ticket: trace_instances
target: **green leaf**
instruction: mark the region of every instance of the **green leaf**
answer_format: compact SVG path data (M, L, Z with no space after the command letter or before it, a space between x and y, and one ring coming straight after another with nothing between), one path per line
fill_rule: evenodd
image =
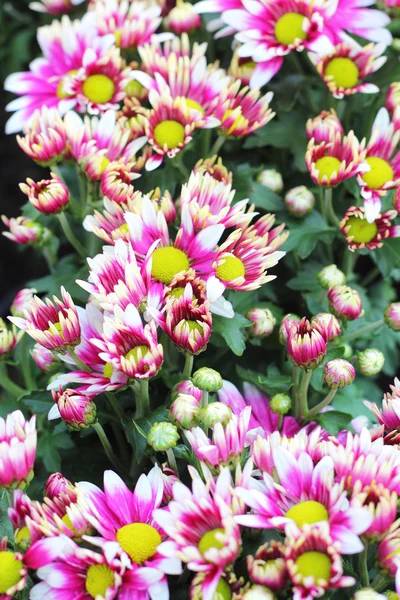
M162 405L155 410L148 416L128 423L125 427L127 438L134 450L134 454L135 458L138 463L142 460L145 454L147 446L147 436L150 429L155 423L169 420L169 410L166 405Z
M332 238L336 234L336 229L328 226L327 224L320 214L314 211L298 226L290 230L290 235L282 248L287 252L292 250L296 250L300 258L304 259L308 257L314 249L318 241L326 241Z
M59 261L55 273L29 282L29 287L35 287L39 294L45 294L49 296L55 295L59 298L61 285L65 287L75 300L82 302L87 302L88 293L76 284L76 279L86 280L88 276L88 270L87 266L81 266L78 258L74 255L68 255Z
M332 435L337 435L341 430L345 429L349 429L349 424L352 419L353 418L351 414L338 411L334 410L318 414L313 420L317 421L318 423Z
M8 537L9 539L13 539L13 528L10 520L8 516L8 509L10 505L10 497L8 492L4 489L0 489L0 540L4 537Z
M61 469L61 457L59 452L56 447L55 441L58 436L53 436L51 432L47 431L38 436L38 440L37 457L42 459L44 465L48 473L59 472Z
M236 312L232 319L225 318L217 315L213 317L213 332L217 333L222 336L229 347L235 355L240 356L242 355L246 347L243 329L250 327L252 323L242 315Z
M21 402L33 412L31 413L42 414L47 414L54 403L51 396L50 392L44 390L42 391L34 391L24 395L19 398L19 402Z
M261 208L269 212L274 212L282 211L284 208L283 200L280 196L276 194L270 189L258 183L252 183L252 190L250 196L250 202L255 204L256 208Z
M287 392L290 388L292 384L292 378L287 375L281 375L278 369L274 365L270 365L267 372L267 376L265 376L249 369L245 369L237 365L236 368L238 375L244 380L254 384L267 394L271 395L282 392Z
M395 239L389 239L384 241L382 248L375 250L370 254L372 259L380 270L383 278L388 278L395 270L399 268L400 260L400 238Z

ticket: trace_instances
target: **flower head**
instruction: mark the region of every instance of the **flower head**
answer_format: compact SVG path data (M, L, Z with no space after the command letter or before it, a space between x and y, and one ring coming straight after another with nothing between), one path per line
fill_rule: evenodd
M266 187L270 189L275 193L279 194L283 189L283 182L282 175L277 170L273 169L267 169L260 172L257 178L257 182Z
M72 429L78 431L89 426L97 421L96 414L96 407L90 398L81 393L77 393L72 389L68 389L64 390L60 387L58 392L52 389L52 394L55 404L50 411L48 416L49 420L60 418Z
M311 320L311 324L317 326L321 332L325 331L328 336L328 340L331 341L337 338L341 333L341 328L340 324L338 320L335 316L330 313L318 313L317 315L313 316Z
M305 186L297 186L291 189L285 194L284 201L287 208L291 215L297 218L303 218L313 211L315 200L313 193Z
M203 391L211 392L215 392L219 391L222 387L223 383L220 373L208 367L202 367L195 372L192 377L192 381L195 386Z
M306 132L309 139L313 138L317 144L324 141L329 142L330 138L337 134L344 135L344 129L335 111L332 107L329 111L323 110L317 117L308 119L306 126Z
M177 442L180 437L176 426L166 421L165 422L155 423L153 424L148 433L147 440L148 444L157 452L162 451L166 451L176 446Z
M193 6L190 2L186 2L183 0L177 0L176 4L172 10L169 13L164 22L164 26L168 29L179 35L183 33L189 33L201 28L201 17L194 11Z
M33 477L33 468L35 459L37 438L36 425L36 417L34 416L28 421L26 421L21 411L17 410L7 415L6 419L0 418L0 486L14 489L19 487L23 488L30 482Z
M21 191L28 196L29 200L38 211L46 215L59 213L68 205L69 199L69 192L67 186L53 173L51 173L51 180L42 180L36 183L30 178L27 179L27 184L21 183L20 186Z
M16 218L8 218L3 214L1 218L5 225L9 228L9 231L3 232L3 235L15 243L23 245L36 245L44 241L48 234L48 231L41 224L23 216L20 216Z
M328 298L332 311L339 319L355 320L363 315L362 302L359 293L354 289L344 285L335 285L328 290Z
M13 552L7 548L7 538L3 538L0 542L0 596L2 600L12 600L18 592L22 591L26 587L28 570L23 556L20 552Z
M300 323L292 321L286 325L287 339L287 349L290 360L299 367L306 370L316 368L322 361L326 353L328 337L320 330L319 326L311 324L304 316Z
M400 227L391 224L396 217L398 212L392 210L387 211L382 214L378 214L373 222L368 222L366 212L364 207L351 207L346 212L340 224L341 231L345 237L351 251L367 248L373 250L383 246L383 240L400 236Z
M13 301L11 306L10 311L13 316L17 316L22 317L23 315L23 310L29 306L34 297L34 294L38 291L34 288L22 288L16 295Z
M283 553L284 548L281 543L274 540L271 540L258 548L255 556L249 555L246 558L247 567L251 581L257 584L264 585L274 592L278 592L284 588L287 580L287 572L286 565Z
M0 358L1 358L13 351L17 344L21 336L21 332L17 334L15 327L8 328L4 320L0 318Z
M44 495L52 499L57 498L64 494L73 489L72 483L60 473L55 472L51 474L47 480L44 491Z
M57 111L53 108L48 109L44 106L40 111L36 109L28 128L27 126L24 137L17 136L17 140L20 147L29 157L42 166L51 166L61 161L65 155L67 140L65 128L62 120Z
M229 137L242 137L250 134L271 121L275 115L270 106L273 96L272 91L262 96L260 90L256 89L250 90L246 87L240 88L241 81L236 81L227 89L227 99L216 107L215 114L221 123L220 127L224 134Z
M333 264L323 268L318 274L317 279L318 281L323 288L328 289L335 286L341 286L346 283L346 279L345 275L342 271L338 269L337 265Z
M400 331L400 302L396 302L389 305L386 309L384 314L385 322L392 330L396 331Z
M357 351L357 364L360 371L362 375L369 376L376 375L382 370L385 360L384 354L379 350L375 348L368 348L361 352Z
M36 343L30 352L31 356L38 367L43 371L47 373L52 371L55 365L59 364L56 357L54 355L50 350L38 343Z
M268 309L258 308L253 308L247 313L246 318L251 321L253 324L250 329L250 334L254 337L259 338L263 338L268 337L272 333L274 328L276 324L276 320L271 311Z
M199 400L193 396L185 393L179 393L174 399L170 408L170 418L177 424L184 429L189 429L199 424L200 420L200 409Z
M342 359L334 359L326 363L324 367L324 382L332 389L342 388L353 383L356 373L352 364L346 360Z
M200 159L196 164L193 169L193 173L200 173L204 175L207 174L211 176L215 181L222 182L228 186L232 184L232 172L229 172L222 162L222 158L215 155L213 157L204 159Z

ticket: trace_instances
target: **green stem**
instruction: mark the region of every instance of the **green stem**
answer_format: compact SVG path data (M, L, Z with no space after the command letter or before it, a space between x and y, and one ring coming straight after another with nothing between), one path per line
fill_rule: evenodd
M354 340L383 326L385 323L383 319L381 319L362 328L357 330L353 333L343 337L340 340L340 344L346 343L346 342Z
M180 172L184 180L188 180L190 175L189 172L183 162L183 153L181 150L181 152L177 154L175 158L173 159L171 164Z
M57 261L57 257L56 256L50 247L44 247L43 246L42 251L43 256L46 261L50 274L54 274Z
M125 468L114 453L113 449L103 428L99 422L97 422L92 425L98 436L108 458L115 468L120 472L125 472Z
M89 372L87 373L91 372L91 370L76 354L72 349L68 351L68 353L70 357L82 371Z
M221 135L222 136L218 136L211 149L209 154L211 157L219 154L227 138Z
M126 423L128 420L126 416L117 399L114 394L110 392L106 392L105 394L108 400L111 407L114 411L121 421L121 422Z
M7 367L3 359L0 362L0 386L4 388L4 389L15 397L18 398L28 392L10 379L7 371Z
M364 539L364 546L365 544L364 550L360 553L359 558L359 568L360 580L362 587L369 587L369 577L367 560L368 558L368 544Z
M31 366L33 365L28 352L27 341L27 336L26 334L22 336L21 342L22 354L21 368L26 388L31 391L36 389L36 382L32 375Z
M293 403L293 413L296 419L301 416L300 413L299 390L300 369L294 365L292 368L292 377L293 385L292 389Z
M202 147L202 151L201 155L205 158L209 157L210 156L210 152L211 134L211 129L205 129L203 133Z
M300 413L303 418L308 414L308 389L313 371L309 370L304 372L300 385L299 390L299 395Z
M178 469L176 461L175 456L172 449L171 448L166 451L167 457L168 462L170 467L177 473L178 473Z
M306 416L307 419L311 419L321 412L321 410L330 404L330 403L333 399L337 391L337 389L331 389L329 393L327 395L322 401L309 411L307 415Z
M209 400L209 392L203 390L202 394L201 403L201 407L203 408L207 407Z
M65 213L61 212L58 217L60 224L65 236L71 245L82 258L86 260L87 255L86 251L84 247L74 234L70 226L67 218Z
M194 357L194 355L187 353L185 355L185 363L184 368L182 374L182 380L186 380L190 379L193 367Z
M326 214L331 224L337 227L340 227L340 221L337 216L333 208L332 197L332 187L324 188L324 202L326 210Z
M371 584L371 586L375 591L379 592L383 590L389 583L390 579L385 576L381 574L378 574L373 580Z
M343 265L342 269L345 274L346 279L352 279L353 274L356 263L359 255L355 252L351 252L347 247L344 252L343 261Z
M364 277L360 284L362 287L366 287L371 283L380 275L380 271L378 267L374 267L376 268L371 269L368 274Z
M141 418L149 414L150 410L149 384L149 380L139 380L139 388L136 394L136 418Z

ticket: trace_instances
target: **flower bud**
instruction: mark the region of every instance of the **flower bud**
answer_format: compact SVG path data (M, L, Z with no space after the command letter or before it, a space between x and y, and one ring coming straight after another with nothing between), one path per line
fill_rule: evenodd
M392 591L387 591L382 595L378 595L379 600L386 600L387 598L390 600L400 600L400 598L398 594L396 592ZM360 599L355 599L358 600Z
M311 318L311 323L318 326L320 330L324 330L329 331L328 336L328 340L331 341L333 340L341 334L341 329L340 324L336 317L330 313L319 313Z
M345 284L346 280L345 274L341 271L338 268L335 264L333 264L323 268L317 275L317 279L322 288L328 289L332 287L341 285Z
M69 192L67 186L53 173L51 173L52 180L42 180L36 183L32 179L28 178L26 184L22 182L19 186L22 192L27 195L32 205L40 212L44 214L49 215L60 213L69 203Z
M50 475L45 485L44 495L52 500L53 499L59 498L61 494L65 494L74 487L72 483L60 473L57 472Z
M358 591L357 591L353 597L353 600L385 600L386 597L383 595L378 593L378 592L371 588L365 588Z
M24 288L18 292L14 299L10 309L13 316L22 317L24 316L24 309L28 309L37 291L35 288Z
M48 230L44 228L41 224L30 219L24 216L20 216L16 218L8 218L4 215L2 215L2 221L9 229L9 231L3 232L3 235L15 243L23 245L39 245L48 234Z
M352 346L349 344L346 343L342 345L343 349L344 349L342 358L347 359L348 359L352 358L354 353L353 350Z
M336 359L326 362L324 369L323 381L331 388L334 389L342 388L352 384L356 374L355 370L352 364L346 360L342 359Z
M275 193L280 193L283 189L283 181L282 176L279 172L274 169L268 169L259 173L257 177L257 182L266 187L270 189Z
M56 404L51 408L48 417L49 421L60 417L73 430L78 431L91 425L97 421L96 414L96 407L93 401L87 396L73 389L67 389L63 391L60 385L59 391L52 390L52 395Z
M323 110L317 117L308 119L306 126L306 132L309 139L313 138L317 144L324 141L328 142L332 136L338 133L343 136L344 131L343 127L334 109L328 111Z
M360 373L366 376L372 376L378 374L382 370L385 360L383 353L379 350L375 348L369 348L361 352L357 352L357 362Z
M216 392L222 388L222 377L218 372L213 369L206 367L204 367L199 369L193 374L192 381L194 385L203 391L212 392Z
M184 380L176 384L172 389L171 394L171 398L173 401L181 394L187 394L193 396L196 400L200 401L202 397L202 391L197 387L193 384L191 380Z
M284 393L279 393L272 396L269 403L269 408L274 414L283 415L287 414L291 408L291 400L290 396Z
M13 351L21 337L21 332L17 333L15 326L7 327L6 323L0 317L0 358L8 354Z
M358 292L348 286L343 285L339 286L335 286L329 289L328 294L328 298L331 309L334 314L341 319L354 320L360 317L364 314L361 298Z
M200 411L199 400L189 394L181 393L177 395L170 408L169 416L175 423L184 429L188 429L198 425L200 418Z
M39 368L46 373L51 372L55 366L59 365L59 362L54 354L49 350L38 343L36 343L30 353L34 361Z
M201 19L200 15L196 13L191 3L181 0L177 0L176 5L169 13L164 22L165 29L170 30L179 35L197 30L201 27Z
M268 588L260 585L253 585L247 590L243 592L240 596L241 600L276 600L274 595L272 591Z
M171 499L172 501L173 495L173 487L176 482L179 481L179 476L174 470L169 467L168 463L163 463L162 466L161 476L163 483L163 494L162 505L168 504Z
M282 553L283 548L281 543L274 540L271 540L258 548L255 556L248 555L246 559L247 567L251 581L256 584L263 585L275 592L282 590L285 586L287 578L287 573L286 562Z
M400 302L396 302L389 305L385 311L384 315L384 319L386 323L392 330L396 331L400 331Z
M276 320L272 313L269 309L259 308L253 308L247 313L247 318L254 323L250 328L249 331L252 336L257 338L261 338L268 337L272 332L276 324Z
M222 402L214 402L209 404L205 407L200 410L200 421L202 425L206 428L212 428L216 423L220 423L224 426L229 422L232 416L232 412L231 408Z
M391 112L393 112L397 106L400 106L400 82L393 82L389 87L386 98L386 108Z
M150 446L156 451L166 451L175 447L180 437L176 426L168 422L161 422L159 423L155 423L148 432L147 441Z
M305 370L315 369L321 363L326 353L327 343L327 339L323 333L317 327L313 325L304 317L300 323L293 321L289 323L286 321L287 337L287 350L289 358L292 363Z
M291 313L289 313L283 317L279 331L279 342L283 345L285 345L287 341L287 329L286 324L290 324L291 322L295 323L300 321L301 320L299 316L295 314Z
M313 211L315 200L313 193L304 186L296 186L287 192L284 199L285 204L290 214L297 218L303 218Z

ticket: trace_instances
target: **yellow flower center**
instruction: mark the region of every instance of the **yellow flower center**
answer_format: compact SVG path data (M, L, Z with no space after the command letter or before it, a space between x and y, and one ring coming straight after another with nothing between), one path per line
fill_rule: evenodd
M247 61L238 66L238 75L241 77L245 78L250 79L251 76L257 64L253 61Z
M105 156L104 156L100 159L99 166L99 172L102 173L107 167L110 163L110 160Z
M184 142L185 136L184 126L180 123L176 121L172 120L167 120L160 123L155 127L154 132L154 138L157 144L162 148L166 145L169 150L177 147Z
M359 74L359 70L357 66L350 58L342 57L337 57L330 60L325 69L325 75L332 77L337 87L347 89L355 87L358 82Z
M222 549L224 547L224 543L220 541L216 538L216 534L224 533L224 529L220 528L216 528L205 533L200 540L198 546L200 553L204 556L205 552L212 548Z
M143 87L138 81L134 80L132 80L126 85L124 90L125 92L128 97L141 97L142 92L144 88Z
M122 527L117 532L116 537L118 542L124 551L129 555L133 562L140 565L152 557L156 554L157 546L163 541L158 531L153 527L144 523L134 523Z
M382 158L371 156L366 159L367 164L370 166L370 170L362 175L362 178L370 189L374 190L382 187L386 183L393 180L394 174L393 170L390 164Z
M188 108L194 109L199 112L200 112L203 117L205 113L205 112L202 106L197 102L196 101L189 98L187 98L186 100L185 98L185 103Z
M190 265L188 258L184 252L172 246L167 246L169 247L156 248L152 255L152 276L157 280L167 285L171 282L174 276L181 272L184 272L188 270Z
M213 597L213 600L231 600L232 596L232 592L230 587L226 580L222 578L220 578L220 579L217 586L216 591Z
M298 573L304 578L311 576L313 576L316 582L320 580L329 581L331 574L331 565L332 563L329 557L325 553L314 551L302 553L295 561L298 568Z
M7 591L14 586L21 580L21 576L20 572L23 566L22 561L16 559L15 554L10 551L0 551L0 594L6 594Z
M303 26L305 18L303 15L293 12L289 12L282 16L277 22L275 26L275 37L280 44L287 46L294 43L297 40L305 40L307 36L306 32L303 30Z
M115 91L115 83L108 77L101 74L96 74L88 77L82 87L84 95L92 102L99 104L107 103L113 98Z
M301 528L305 524L313 524L322 521L328 521L329 517L327 510L323 505L315 501L304 501L294 506L287 511L285 515L286 517L291 519Z
M216 272L216 276L224 281L231 281L236 279L245 275L245 267L242 261L238 258L233 255L231 255L224 257L223 261L217 268Z
M141 357L142 358L142 360L149 351L149 348L145 345L140 345L133 348L126 354L125 358L129 361L132 357L135 363L137 363Z
M17 545L26 547L30 544L31 540L30 532L29 531L28 527L24 526L17 531L15 535L15 540L17 544Z
M51 324L54 326L50 329L49 327L49 333L53 334L53 331L50 330L54 327L61 336L64 341L65 339L65 338L64 334L62 330L62 326L61 326L60 322L58 322Z
M227 132L229 136L237 127L243 127L246 125L246 121L245 117L241 114L239 114L239 115L231 126ZM234 111L234 109L228 109L223 116L221 120L222 124Z
M87 572L85 586L88 593L92 598L96 598L99 596L104 597L107 591L107 589L113 586L115 581L113 570L108 565L102 564L90 565Z
M124 234L129 234L129 228L127 224L126 223L118 227L116 231L121 232L121 234L126 235Z
M67 73L67 75L62 78L59 83L57 89L56 93L58 98L62 99L71 97L71 94L67 93L65 89L65 82L68 77L68 76L76 74L79 71L75 70L71 70L71 71Z
M168 297L177 299L178 298L182 297L184 294L184 288L182 287L178 287L174 288L169 292Z
M188 327L190 333L197 331L203 336L203 330L201 326L197 321L191 320L185 320L184 322L184 326L187 327Z
M328 180L328 183L330 183L332 177L335 173L337 176L341 163L336 157L326 156L317 160L315 166L318 171L319 171L318 178L319 181L322 181L323 177L326 176Z
M106 363L104 367L103 372L104 377L108 378L109 379L111 378L113 370L112 364L110 363Z
M377 226L375 222L369 223L364 219L363 219L354 216L349 218L346 224L346 228L348 228L347 235L352 238L355 243L367 243L373 240L376 235L378 230Z

